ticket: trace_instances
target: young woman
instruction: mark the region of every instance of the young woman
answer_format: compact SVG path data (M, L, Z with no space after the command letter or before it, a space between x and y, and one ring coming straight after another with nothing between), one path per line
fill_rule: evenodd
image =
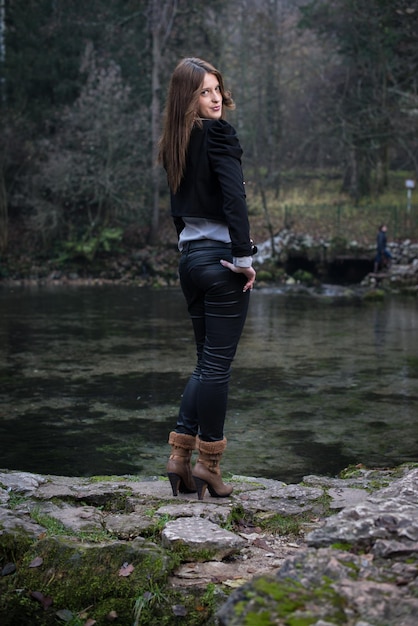
M198 58L186 58L179 63L173 72L169 86L158 158L166 170L171 196L171 212L177 231L181 256L179 264L180 281L194 330L198 361L183 393L176 428L168 435L172 449L166 470L175 496L178 492L191 493L197 490L200 501L207 489L213 497L227 497L232 491L232 487L223 483L219 464L226 445L224 430L230 371L247 314L250 292L254 284L256 273L252 265L252 255L257 251L250 238L247 206L241 164L242 151L234 128L224 120L225 110L235 108L231 95L225 88L221 73L210 64ZM200 452L193 470L190 457L195 447Z

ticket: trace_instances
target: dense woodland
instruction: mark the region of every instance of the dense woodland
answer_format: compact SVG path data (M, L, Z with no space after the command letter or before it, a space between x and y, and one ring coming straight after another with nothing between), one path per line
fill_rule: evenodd
M339 191L356 207L366 198L378 198L388 188L391 172L406 172L408 177L418 178L418 4L413 0L287 0L89 0L0 0L0 251L5 255L21 244L49 257L63 252L90 257L109 249L129 232L135 232L136 242L155 246L167 237L163 224L168 211L167 187L163 171L154 163L168 78L180 57L201 56L221 69L238 107L227 119L237 128L245 153L244 168L251 192L270 231L274 228L271 206L279 199L288 180L299 186L309 172L335 181Z

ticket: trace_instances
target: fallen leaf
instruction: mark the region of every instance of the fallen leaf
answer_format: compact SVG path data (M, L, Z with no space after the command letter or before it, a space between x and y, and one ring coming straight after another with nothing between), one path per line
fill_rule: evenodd
M60 619L65 622L69 622L73 619L74 615L70 610L66 609L63 609L56 612L56 616Z
M89 618L84 624L84 626L94 626L95 623L96 625L96 620Z
M117 619L118 617L118 615L116 611L114 609L107 614L106 619L109 621L113 621Z
M236 578L238 579L230 580L225 580L223 584L227 586L232 588L236 588L241 586L247 582L247 580L243 578Z
M14 563L8 563L2 568L1 572L1 576L6 576L11 574L15 572L16 571L16 567Z
M260 538L254 540L253 543L254 546L265 550L269 550L271 549L267 542L264 540Z
M41 557L37 557L33 559L33 560L29 565L28 567L33 568L39 567L39 566L43 564L43 558Z
M119 576L127 577L128 576L133 572L135 568L134 567L132 564L124 563L120 569L119 572Z
M31 597L39 602L45 610L49 608L53 603L53 599L49 596L45 596L42 592L36 591L34 591L30 593Z
M173 605L172 608L173 614L176 616L180 616L182 617L187 615L187 609L182 605Z

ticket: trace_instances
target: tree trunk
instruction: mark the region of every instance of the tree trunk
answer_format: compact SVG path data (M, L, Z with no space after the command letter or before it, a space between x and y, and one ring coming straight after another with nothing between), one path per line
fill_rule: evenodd
M157 163L158 143L160 128L159 124L160 120L160 67L161 63L160 42L160 34L159 30L160 26L157 20L157 12L154 0L153 4L152 27L152 92L151 115L152 156L152 171L153 201L151 227L150 234L150 244L155 245L159 237L158 233L159 225L160 173L160 168Z
M4 176L3 169L4 168L0 167L0 252L4 253L7 249L8 243L8 216L7 197Z
M160 189L160 167L157 163L158 145L160 130L161 96L160 73L161 75L163 51L171 34L173 24L177 11L178 0L150 0L149 8L150 12L150 28L152 39L152 91L151 114L152 158L152 173L153 197L152 216L150 234L149 240L150 244L156 244L159 239L159 211Z
M5 42L6 32L6 27L5 0L0 0L0 104L4 104L6 101L6 86L4 76L4 65L6 57L6 46Z

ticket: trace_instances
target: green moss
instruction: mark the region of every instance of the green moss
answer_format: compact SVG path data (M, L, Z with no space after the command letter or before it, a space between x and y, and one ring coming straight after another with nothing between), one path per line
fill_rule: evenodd
M250 587L242 591L246 599L239 601L234 608L235 617L240 620L232 623L247 624L253 626L260 624L272 624L283 623L289 626L301 626L315 624L318 618L316 609L320 605L326 609L325 621L330 620L334 623L343 624L347 622L344 611L345 600L334 591L331 580L323 577L322 582L313 589L307 589L300 583L292 579L280 580L266 576L254 580Z
M318 513L320 513L321 517L328 517L336 513L331 508L331 504L333 500L326 489L324 489L322 495L314 501L316 506L319 510Z
M38 507L35 507L31 514L31 518L38 524L44 528L48 534L57 536L64 535L68 535L69 531L63 523L53 517L46 514L42 513Z
M276 603L280 604L280 612L285 614L301 606L306 599L302 584L295 581L282 585L276 581L272 581L262 578L255 581L254 586L255 590L273 599Z
M303 513L293 515L285 515L273 513L265 514L265 511L261 514L253 514L245 510L242 505L237 505L232 508L225 523L221 526L228 530L235 531L237 527L243 524L250 526L260 526L264 532L290 536L295 536L299 535L303 525L311 515ZM324 501L328 502L332 499L324 495Z
M245 619L245 626L274 626L275 622L271 621L270 614L266 611L259 613L254 613L252 612L248 613Z
M265 490L266 488L265 484L262 483L252 477L240 476L232 474L228 477L228 473L226 473L227 481L234 481L235 485L235 489L239 492L239 484L241 483L245 485L251 484L255 489L260 489Z
M31 514L32 519L46 530L47 536L57 537L61 536L68 537L73 537L85 542L98 543L115 540L116 537L104 529L87 531L73 531L67 527L57 519L41 512L39 508L35 508Z
M127 501L132 495L132 491L125 491L122 493L114 493L111 498L107 499L102 506L102 510L109 512L126 512L129 508L127 505Z
M252 517L248 511L247 513L242 505L237 505L232 507L224 524L222 524L222 527L227 530L234 531L238 525L247 522L252 523Z
M394 477L399 477L404 475L406 471L409 471L413 469L418 467L418 463L414 462L410 462L402 464L401 465L393 469L392 473Z
M304 514L294 515L288 516L274 513L268 516L256 516L255 519L264 532L289 536L299 536L303 524L308 517Z
M364 294L363 299L365 301L372 301L372 302L384 300L386 296L386 294L384 290L377 288L371 290Z
M269 282L273 280L273 273L265 270L258 270L257 273L257 281L260 282Z
M234 612L237 617L239 617L244 614L247 604L247 602L243 601L239 601L235 603L234 608Z
M3 566L7 563L13 563L18 564L22 557L30 548L35 542L35 540L29 537L24 532L17 532L13 533L8 533L0 534L0 562Z
M121 481L121 477L116 475L96 475L88 478L88 483L93 484L101 482L117 482L119 483ZM126 476L123 477L124 480L136 480L136 477Z
M142 531L142 536L153 541L157 541L161 538L161 534L167 523L175 518L170 515L166 514L160 516L155 523L151 525L147 528ZM146 515L151 517L153 515L152 510L148 510Z
M20 505L26 502L28 502L28 497L10 490L9 495L9 499L7 503L8 507L13 510L17 508Z
M194 549L187 545L182 541L180 540L171 545L170 552L176 560L177 565L183 562L205 562L213 560L216 555L216 551L207 549Z
M329 252L335 255L338 254L342 254L346 251L348 246L348 242L346 238L337 235L337 236L331 238Z
M350 552L353 546L350 543L346 542L337 542L331 545L331 546L333 549Z
M98 530L96 531L78 531L75 533L75 537L84 542L95 543L102 543L106 541L112 541L118 538L105 530Z
M300 283L304 284L308 286L312 286L316 284L319 284L319 282L313 275L313 274L307 271L300 269L293 274L294 281L295 280Z
M374 492L391 484L392 481L403 476L408 471L418 466L418 464L411 463L407 463L391 469L371 469L361 464L349 466L340 472L339 477L340 479L349 480L359 478L365 478L365 484L357 484L357 488L366 490L369 492Z
M201 600L202 603L211 613L215 611L217 603L216 600L216 585L213 583L209 583L206 588Z
M390 481L382 478L381 479L377 479L373 480L370 481L367 487L367 491L371 493L388 486L390 485ZM361 486L358 487L361 488Z
M28 614L37 613L38 606L30 597L30 591L37 591L52 598L54 610L65 609L77 614L87 607L91 607L90 616L104 624L110 610L116 610L122 623L131 624L135 600L139 591L152 593L152 589L165 585L167 576L171 566L169 558L155 545L135 541L128 544L113 543L107 546L94 547L48 538L31 545L24 555L14 577L9 577L3 586L4 605L7 609L7 613L15 617L19 614L20 622L16 620L8 623L37 623L28 618ZM134 568L129 576L120 576L119 573L124 563L132 564ZM37 567L29 567L35 557L42 558L42 564ZM49 624L45 610L41 609L44 615L45 624ZM16 593L15 589L21 589L20 594Z
M342 470L339 474L339 478L344 479L348 479L361 477L365 474L364 473L365 468L363 466L355 465L349 465L348 467Z

